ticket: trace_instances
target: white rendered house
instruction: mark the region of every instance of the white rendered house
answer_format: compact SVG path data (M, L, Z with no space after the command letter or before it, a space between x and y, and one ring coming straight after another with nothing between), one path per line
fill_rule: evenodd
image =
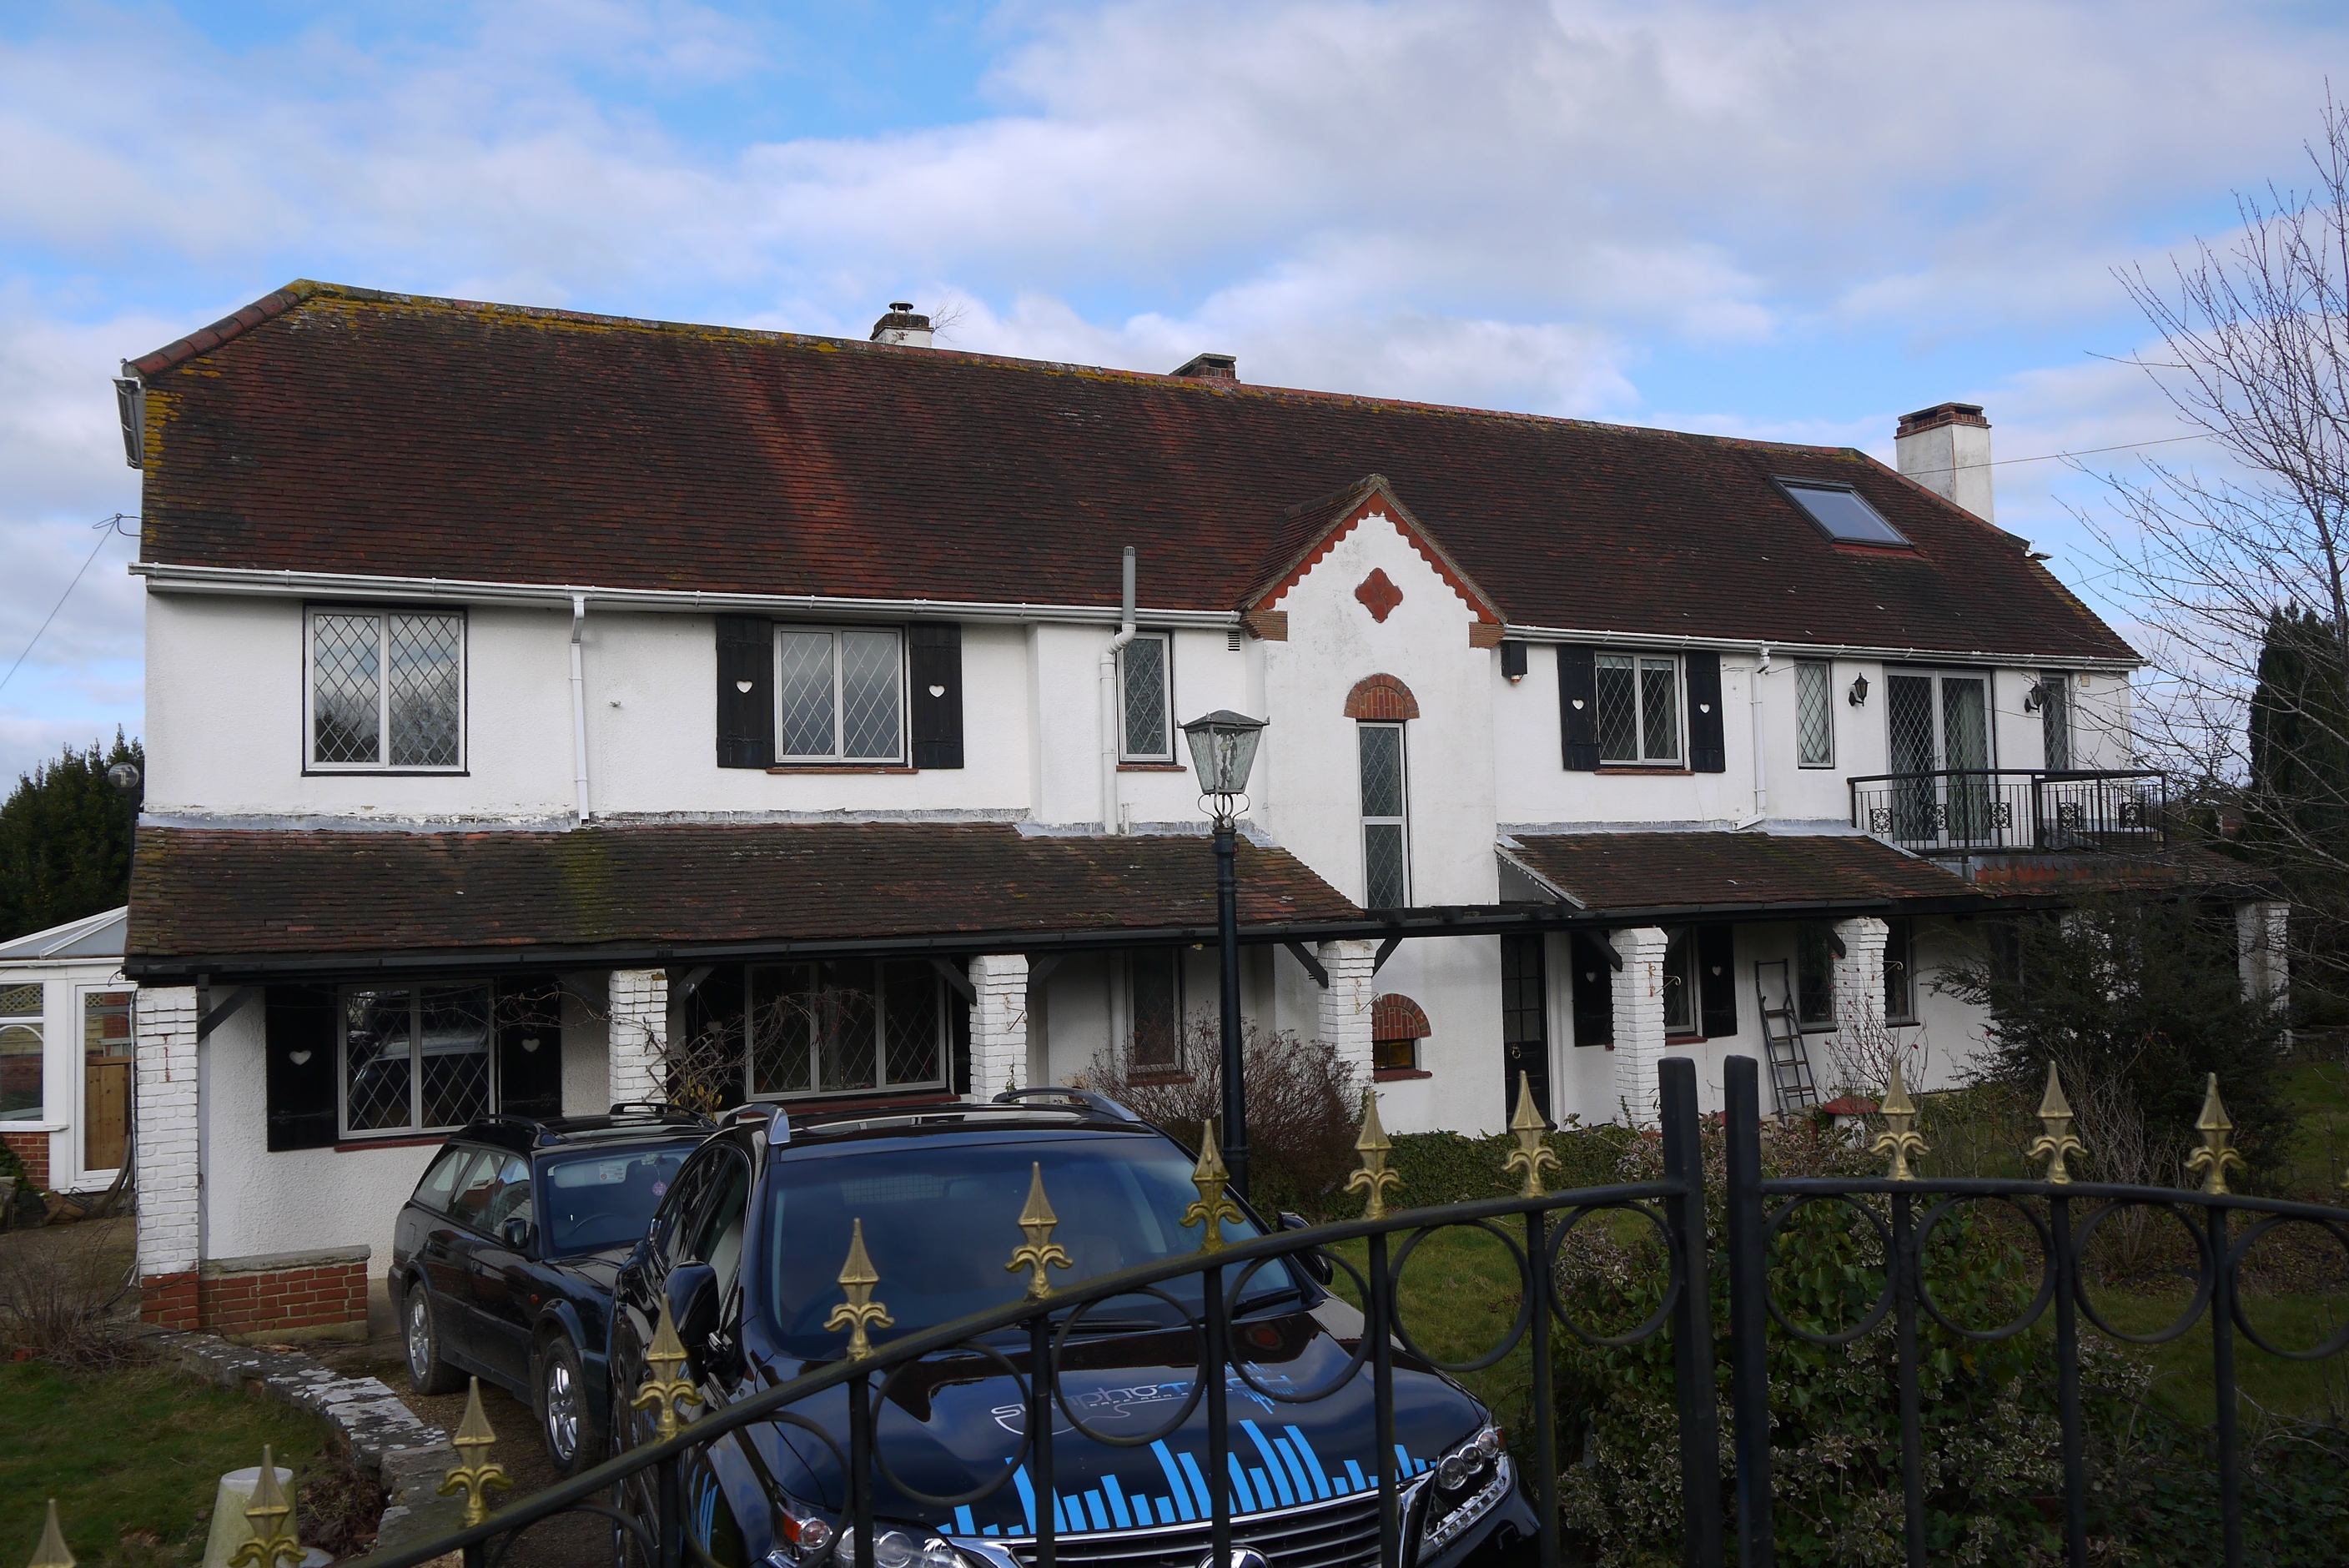
M1925 979L2002 913L2057 900L2082 865L2160 849L2160 779L2129 771L2130 650L1989 518L1981 411L1951 404L1903 421L1901 476L1861 454L1244 386L1221 355L1160 377L944 352L893 314L868 343L585 316L300 284L125 367L125 442L144 472L150 758L125 965L138 984L141 1261L150 1316L196 1324L298 1278L333 1284L291 1327L332 1332L385 1253L396 1208L445 1131L481 1113L583 1112L671 1092L686 1042L736 1099L922 1099L1071 1079L1108 1049L1180 1073L1182 1018L1215 1006L1213 862L1178 725L1217 707L1268 718L1240 855L1244 1006L1259 1024L1328 1040L1380 1086L1390 1129L1497 1129L1522 1071L1554 1118L1647 1115L1661 1056L1764 1054L1766 1009L1796 1045L1868 1017L1955 1069L1980 1026Z

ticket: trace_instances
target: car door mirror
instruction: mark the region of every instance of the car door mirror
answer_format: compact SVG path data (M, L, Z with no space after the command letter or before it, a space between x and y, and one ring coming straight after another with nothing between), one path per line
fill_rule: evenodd
M701 1365L707 1354L709 1336L719 1326L719 1305L716 1272L709 1264L697 1262L680 1264L668 1274L665 1291L669 1315L680 1340L695 1358L696 1367Z
M529 1218L515 1215L504 1221L500 1227L500 1238L506 1246L516 1252L528 1253L534 1241L534 1225Z
M1333 1283L1335 1273L1334 1264L1327 1255L1316 1249L1290 1254L1295 1263L1321 1285L1328 1286ZM1309 1223L1302 1216L1292 1212L1283 1211L1278 1214L1278 1228L1283 1232L1309 1229Z

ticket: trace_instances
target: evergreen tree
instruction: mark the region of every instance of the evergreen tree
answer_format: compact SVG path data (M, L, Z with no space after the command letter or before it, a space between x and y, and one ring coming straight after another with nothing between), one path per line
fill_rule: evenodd
M2338 630L2311 611L2288 606L2271 611L2260 655L2247 728L2251 789L2247 806L2247 838L2254 847L2278 858L2289 858L2292 845L2309 836L2337 843L2349 840L2349 681L2344 681Z
M117 764L128 762L144 771L143 747L119 731L109 749L94 741L85 751L66 747L59 757L22 776L0 810L0 941L121 906L128 900L132 829L138 796L127 799L111 786L106 775Z

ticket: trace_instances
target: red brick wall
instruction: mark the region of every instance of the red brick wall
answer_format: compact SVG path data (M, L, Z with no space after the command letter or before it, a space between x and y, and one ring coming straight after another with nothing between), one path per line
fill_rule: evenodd
M191 1272L142 1277L140 1284L140 1316L143 1321L171 1329L194 1330L201 1326L199 1280L197 1274Z
M5 1142L24 1165L27 1176L35 1187L45 1191L48 1190L50 1134L45 1133L0 1133L0 1142Z
M222 1272L208 1267L200 1272L149 1276L141 1280L141 1318L172 1329L202 1330L225 1336L261 1336L294 1329L366 1324L369 1285L364 1259L270 1270Z

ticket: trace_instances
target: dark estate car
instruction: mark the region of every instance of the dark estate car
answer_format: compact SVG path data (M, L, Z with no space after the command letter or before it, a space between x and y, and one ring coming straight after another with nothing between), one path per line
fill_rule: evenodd
M1195 1198L1193 1154L1110 1101L1071 1095L1050 1103L1024 1093L1009 1103L843 1112L792 1123L745 1119L714 1135L681 1172L616 1286L611 1358L615 1388L636 1386L663 1307L673 1313L709 1411L843 1355L845 1336L825 1326L843 1295L837 1279L858 1221L895 1336L1019 1300L1028 1276L1007 1268L1032 1174L1039 1167L1071 1266L1055 1286L1196 1252L1201 1235L1181 1217ZM1301 1268L1276 1260L1250 1278L1233 1315L1233 1342L1257 1387L1228 1372L1230 1470L1235 1542L1285 1568L1356 1568L1378 1561L1375 1400L1367 1364L1348 1377L1361 1318ZM1059 1416L1052 1448L1055 1497L1038 1498L1024 1464L987 1499L946 1511L915 1502L885 1475L874 1481L877 1568L1029 1568L1039 1509L1053 1510L1059 1562L1105 1568L1195 1568L1209 1553L1206 1400L1173 1429L1130 1448L1091 1441ZM1405 1500L1405 1562L1447 1568L1481 1545L1533 1532L1536 1522L1487 1411L1457 1385L1397 1351L1393 1385L1396 1444ZM684 1479L690 1528L717 1563L789 1568L842 1542L844 1480L833 1450L805 1429L761 1422L695 1451ZM965 1495L1004 1472L1026 1426L1022 1395L1006 1366L1028 1371L1027 1335L1014 1329L976 1352L944 1352L895 1377L880 1410L875 1435L887 1472L930 1496ZM1162 1286L1174 1304L1139 1294L1098 1304L1079 1321L1061 1362L1061 1394L1093 1431L1143 1436L1164 1428L1195 1385L1201 1276L1189 1274ZM792 1407L845 1448L848 1404L844 1386ZM654 1415L619 1407L611 1419L616 1448L651 1440ZM1304 1393L1336 1385L1329 1397L1298 1404L1265 1398L1262 1387ZM1226 1228L1236 1240L1263 1233L1252 1217Z
M389 1281L400 1315L411 1379L419 1393L452 1392L472 1373L531 1401L554 1468L564 1475L595 1463L603 1450L608 1312L614 1278L689 1153L712 1130L709 1120L660 1108L616 1106L608 1116L539 1119L502 1116L476 1122L452 1137L429 1167L397 1221Z

